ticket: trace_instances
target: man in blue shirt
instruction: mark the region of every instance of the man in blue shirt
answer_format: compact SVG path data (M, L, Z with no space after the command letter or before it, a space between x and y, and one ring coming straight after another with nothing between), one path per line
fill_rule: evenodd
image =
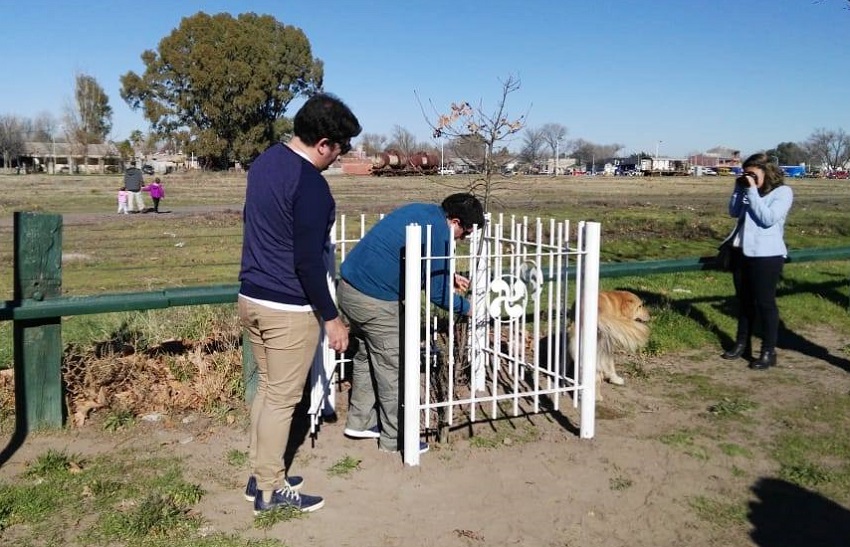
M254 514L280 506L291 506L306 512L321 508L325 501L320 497L297 493L303 481L302 477L286 477L283 460L295 406L301 401L306 380L318 343L322 322L332 350L344 352L348 344L348 331L340 318L328 288L324 257L335 216L335 203L326 180L321 173L350 148L350 140L362 131L358 120L344 103L335 97L323 94L311 97L295 115L292 139L287 144L275 143L254 160L249 169L243 218L244 226L238 305L241 322L248 332L257 366L258 386L251 410L249 461L252 473L246 488L246 498L254 500Z
M478 199L467 193L449 195L440 205L415 203L399 208L380 220L350 252L341 266L341 279L338 289L339 307L349 321L352 337L357 341L357 350L353 358L352 381L345 434L353 438L378 438L381 450L394 452L399 450L398 427L399 399L400 339L402 258L405 245L405 227L412 223L431 227L431 256L446 257L450 254L451 241L462 239L472 232L474 226L482 227L484 223L483 207ZM470 311L469 301L454 293L455 288L466 291L470 282L458 274L450 281L448 258L437 258L428 262L423 261L423 284L425 264L429 264L431 273L431 302L448 311L451 301L455 313L468 315ZM420 452L427 451L428 445L420 442ZM422 245L426 244L426 230L423 228Z

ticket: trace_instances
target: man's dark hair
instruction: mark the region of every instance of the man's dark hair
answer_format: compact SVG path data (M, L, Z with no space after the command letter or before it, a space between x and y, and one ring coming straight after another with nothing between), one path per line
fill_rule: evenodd
M458 193L447 196L443 201L441 206L445 213L447 218L459 220L463 228L469 229L476 225L480 228L484 226L485 221L483 207L480 201L473 195L469 193Z
M308 146L314 145L324 138L341 145L348 143L350 139L358 135L362 129L357 119L350 109L338 98L329 94L318 94L309 98L296 114L294 118L293 133Z

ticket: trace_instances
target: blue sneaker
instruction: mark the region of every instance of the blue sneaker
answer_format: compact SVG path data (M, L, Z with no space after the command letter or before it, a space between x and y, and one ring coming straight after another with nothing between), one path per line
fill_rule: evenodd
M246 500L253 502L256 496L257 488L257 481L255 476L251 475L248 480L246 487L244 496ZM303 485L304 479L299 476L290 476L285 479L290 489L296 492L300 490Z
M377 425L365 430L358 430L350 428L344 428L344 435L350 438L359 439L375 439L380 438L380 430Z
M311 512L320 509L324 504L323 498L318 496L311 496L304 494L300 494L287 487L272 492L271 498L268 502L264 501L262 490L257 490L254 502L254 515L258 515L265 511L271 510L280 507L291 507L303 512Z

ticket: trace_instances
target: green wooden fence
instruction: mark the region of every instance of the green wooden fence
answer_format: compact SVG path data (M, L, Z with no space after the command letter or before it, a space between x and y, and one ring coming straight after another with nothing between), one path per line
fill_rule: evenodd
M14 364L17 420L23 434L39 428L62 426L64 421L61 369L62 355L61 318L67 316L165 308L179 306L231 303L237 302L238 284L176 288L149 292L133 292L80 297L61 297L62 219L61 215L15 212L14 217L14 299L0 309L0 320L13 320ZM714 269L712 257L696 257L671 260L600 264L600 277L616 277ZM850 247L792 251L788 260L795 262L850 259ZM246 398L250 401L256 388L255 367L249 344L243 340L243 372L246 388ZM572 275L571 268L561 274Z

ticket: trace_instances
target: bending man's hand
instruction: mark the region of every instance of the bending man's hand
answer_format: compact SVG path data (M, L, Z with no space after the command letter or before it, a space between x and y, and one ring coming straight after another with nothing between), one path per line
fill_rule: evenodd
M462 293L466 293L468 291L470 283L469 279L466 278L456 273L454 276L454 288Z
M330 348L340 353L345 352L348 346L348 329L339 317L329 321L325 321L324 325L326 334L327 334Z

